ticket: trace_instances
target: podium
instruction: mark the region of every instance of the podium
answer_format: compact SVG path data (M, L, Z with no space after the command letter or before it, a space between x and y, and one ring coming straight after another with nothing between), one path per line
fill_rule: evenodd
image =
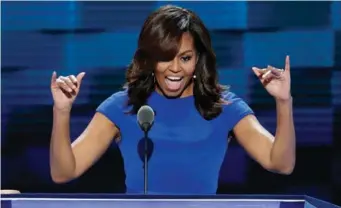
M1 207L4 208L84 208L109 208L113 207L126 208L244 208L252 207L256 208L333 208L340 207L312 197L301 195L286 196L282 195L206 195L186 196L182 195L178 196L172 195L126 195L104 194L40 194L23 194L1 195Z

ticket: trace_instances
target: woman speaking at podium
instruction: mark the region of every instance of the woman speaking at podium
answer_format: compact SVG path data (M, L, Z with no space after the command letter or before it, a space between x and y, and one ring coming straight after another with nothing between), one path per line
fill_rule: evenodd
M127 193L143 193L144 184L143 163L136 148L143 135L135 116L142 105L148 105L156 112L154 123L148 135L154 145L152 155L148 163L148 192L158 194L215 194L217 189L219 173L228 145L228 134L231 130L240 144L250 156L267 170L283 174L291 174L295 163L295 135L292 111L292 99L290 89L290 68L289 57L286 57L284 70L269 66L265 68L251 68L268 92L276 100L277 118L277 134L273 135L263 128L248 105L239 97L218 83L215 54L212 48L209 32L197 15L189 10L174 6L166 5L151 13L145 22L139 36L137 49L127 70L125 88L113 94L101 103L87 127L72 144L70 138L70 113L72 104L81 90L81 84L85 74L58 76L54 71L51 81L51 89L54 101L53 112L53 125L50 149L51 176L56 183L64 183L79 177L96 162L113 142L117 142L123 157L126 176Z

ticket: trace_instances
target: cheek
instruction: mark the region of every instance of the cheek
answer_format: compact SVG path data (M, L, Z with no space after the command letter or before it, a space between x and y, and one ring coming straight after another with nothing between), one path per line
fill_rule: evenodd
M169 66L169 64L167 63L158 63L156 66L155 73L156 73L160 74L165 73L165 72Z
M164 65L166 64L157 64L155 69L154 73L156 77L156 78L160 78L164 77L164 74L167 68L168 67Z
M186 75L192 75L194 73L196 65L196 62L194 61L190 61L188 62L182 65L184 66L182 67Z

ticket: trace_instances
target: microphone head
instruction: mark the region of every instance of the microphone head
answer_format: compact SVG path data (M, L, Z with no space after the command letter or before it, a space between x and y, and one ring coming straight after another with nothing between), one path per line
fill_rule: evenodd
M139 124L143 131L148 131L152 125L153 124L155 115L153 110L150 106L146 105L144 105L138 110L137 115L137 119Z

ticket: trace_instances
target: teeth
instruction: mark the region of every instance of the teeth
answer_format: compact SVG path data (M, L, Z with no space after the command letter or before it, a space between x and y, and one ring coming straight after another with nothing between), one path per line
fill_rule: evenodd
M171 76L167 76L166 78L172 81L179 81L183 78L181 77Z

